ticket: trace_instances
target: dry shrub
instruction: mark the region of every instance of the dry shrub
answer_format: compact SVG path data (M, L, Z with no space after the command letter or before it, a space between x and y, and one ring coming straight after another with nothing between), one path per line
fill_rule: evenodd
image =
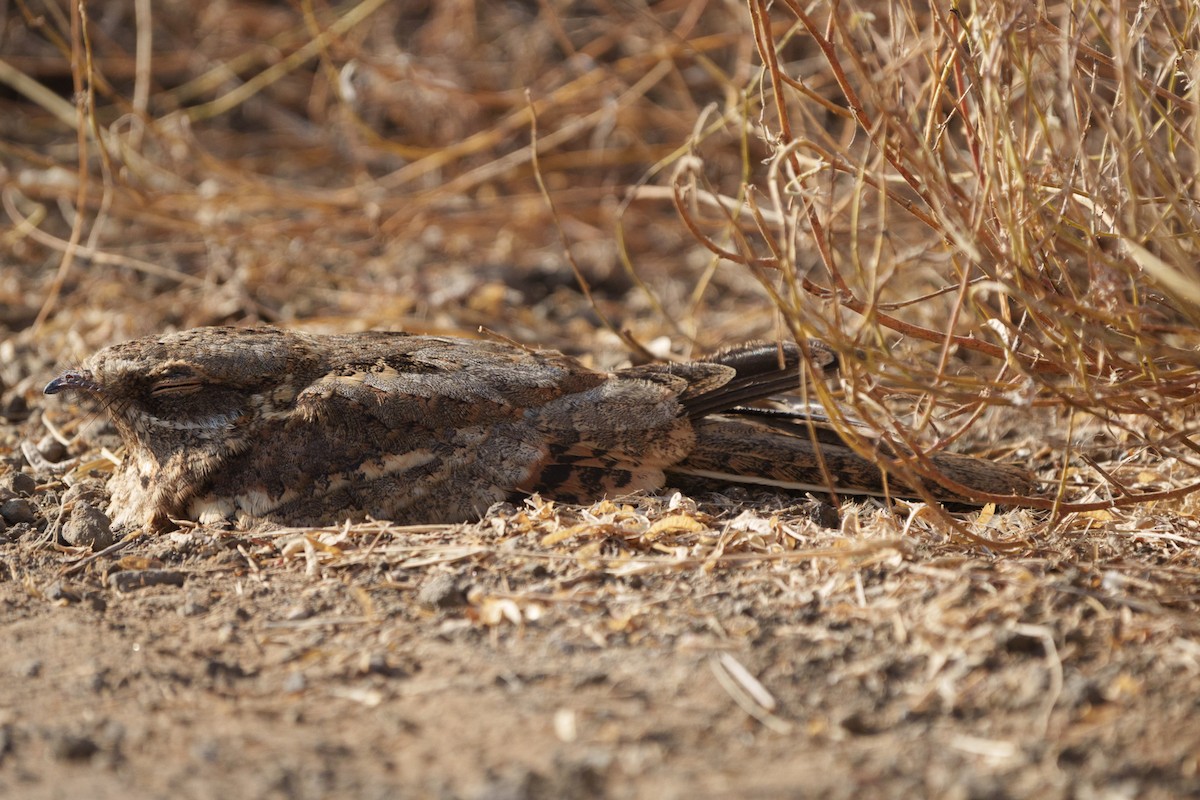
M793 334L829 340L846 356L843 405L897 441L928 434L935 448L967 434L997 433L978 421L1005 419L1055 471L1047 471L1074 511L1179 497L1196 488L1197 446L1191 441L1197 398L1200 303L1200 189L1197 184L1200 16L1190 3L988 3L954 8L915 2L810 4L749 2L763 75L745 89L745 106L725 109L725 122L772 146L766 165L745 163L750 178L730 193L707 179L704 136L694 138L694 158L677 166L673 190L681 213L716 257L745 266L768 288Z

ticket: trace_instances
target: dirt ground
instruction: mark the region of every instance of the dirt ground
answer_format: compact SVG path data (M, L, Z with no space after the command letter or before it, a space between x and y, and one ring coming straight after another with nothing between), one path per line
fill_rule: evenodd
M1171 538L1127 530L1073 535L1072 552L979 554L952 545L938 526L919 519L902 535L882 536L873 505L848 505L839 528L821 528L809 509L757 500L752 511L725 510L720 496L701 501L705 530L683 525L679 497L600 505L585 513L543 505L496 510L479 526L402 530L381 525L338 531L234 533L194 529L145 540L98 560L48 547L31 531L4 545L3 723L0 792L11 797L863 797L1183 797L1198 792L1200 661L1195 598L1164 587L1181 572L1196 575L1194 519Z
M381 522L331 530L235 530L195 527L92 547L78 535L105 533L103 482L119 444L100 409L40 394L47 380L100 347L141 334L208 324L279 324L326 332L385 328L475 335L481 325L511 339L581 355L598 366L709 351L729 342L789 335L769 294L784 282L714 256L681 221L671 190L691 183L729 198L763 177L776 133L746 6L713 3L223 3L90 6L88 50L66 4L19 4L3 13L3 66L37 83L42 93L0 69L0 201L0 798L688 798L873 797L1125 799L1200 796L1200 506L1184 492L1139 506L1059 514L1028 508L934 511L918 503L721 494L618 498L580 509L540 501L495 508L478 524L400 528ZM1156 415L1099 422L1036 387L990 407L953 446L1037 469L1046 489L1179 490L1197 479L1194 465L1163 454L1194 432L1195 402L1147 395ZM850 278L879 279L897 317L940 332L957 293L948 236L900 213L917 202L899 190L878 203L848 178L822 173L812 194L837 264L879 259ZM820 61L778 5L779 56L814 105L794 109L792 133L889 175ZM941 344L873 330L833 301L826 322L855 346L884 350L878 393L912 411L930 376L982 368L979 353L955 351L943 370ZM864 64L886 57L913 87L930 80L921 36L945 32L904 2L845 10L842 32ZM697 203L703 230L739 253L770 254L768 221L792 232L762 199L758 222L720 239L729 217ZM1095 278L1078 303L1123 291L1089 254L1078 274ZM1177 356L1196 341L1163 304L1153 307ZM951 120L943 147L969 141ZM798 258L816 249L801 229ZM540 141L536 177L528 142Z

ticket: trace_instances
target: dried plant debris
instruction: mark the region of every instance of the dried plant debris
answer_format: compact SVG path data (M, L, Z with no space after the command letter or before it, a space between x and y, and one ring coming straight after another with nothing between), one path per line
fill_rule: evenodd
M749 4L395 3L255 4L18 4L3 18L6 113L0 120L0 596L6 610L0 660L10 672L0 720L0 793L25 796L700 796L1193 796L1200 793L1196 707L1200 686L1200 500L1195 418L1198 399L1195 16L1169 0L1079 8L1070 2ZM747 341L828 342L841 368L833 379L806 373L787 411L822 409L822 422L861 460L883 456L906 486L939 487L947 454L966 453L1033 471L1043 491L1029 503L944 507L935 493L869 498L694 485L593 498L505 497L474 522L403 526L379 516L324 526L217 525L181 518L155 535L105 519L124 443L102 404L47 405L41 388L110 344L205 326L266 324L317 336L379 330L518 342L577 358L583 370L651 370ZM754 418L769 427L778 400Z

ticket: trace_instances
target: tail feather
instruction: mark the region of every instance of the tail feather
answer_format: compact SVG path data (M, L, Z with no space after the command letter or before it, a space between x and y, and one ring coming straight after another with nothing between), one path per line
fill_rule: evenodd
M803 349L794 342L752 342L724 350L701 360L678 363L643 365L622 370L616 374L622 378L633 378L667 386L676 392L676 398L689 419L696 419L797 389L801 384L802 375L800 367L805 358ZM821 341L809 340L805 346L811 364L824 376L835 372L838 366L837 354Z
M695 422L696 445L687 457L667 470L669 479L767 486L791 491L883 496L919 496L919 492L897 478L888 476L881 464L889 460L883 455L879 463L866 459L845 444L814 439L804 434L805 427L799 424L794 435L746 418L719 416ZM947 478L966 489L971 494L927 480L923 485L936 499L971 504L975 493L998 495L1028 494L1033 488L1033 477L1021 468L954 453L939 453L929 456L935 468Z
M808 352L810 363L825 375L835 372L838 366L837 353L819 340L809 340L803 349L795 342L751 342L721 351L704 359L702 363L713 363L732 368L735 374L718 389L692 394L685 393L680 399L690 418L696 419L798 388L801 383L800 365L804 360L804 349Z
M835 372L840 364L836 353L823 343L812 339L802 345L792 342L754 342L727 349L697 362L637 367L624 372L630 376L676 387L676 397L691 424L695 442L685 458L663 467L669 481L712 484L745 484L794 491L864 495L921 497L921 493L885 468L895 457L894 452L866 428L863 435L878 442L879 459L865 458L846 444L820 408L798 407L780 395L795 391L801 384L803 362L815 367L821 376ZM938 500L970 504L980 495L1025 495L1035 487L1033 477L1022 468L955 453L934 453L928 459L947 485L930 478L921 487Z

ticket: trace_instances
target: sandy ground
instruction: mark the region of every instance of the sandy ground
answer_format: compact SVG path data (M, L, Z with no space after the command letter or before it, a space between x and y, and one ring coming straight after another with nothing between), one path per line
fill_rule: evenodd
M718 497L708 532L660 532L652 547L634 533L677 515L666 500L578 512L550 507L508 510L477 526L406 530L371 525L345 531L231 533L194 529L135 542L120 553L79 564L80 556L37 544L33 531L4 546L4 655L1 792L12 797L863 797L1182 797L1200 791L1196 696L1200 696L1200 655L1192 597L1172 596L1145 566L1146 543L1135 535L1081 536L1076 544L1101 562L1033 554L971 555L919 521L906 536L854 533L854 523L878 512L864 505L844 508L842 529L821 528L791 506L772 513L721 511ZM541 533L591 520L560 543Z

